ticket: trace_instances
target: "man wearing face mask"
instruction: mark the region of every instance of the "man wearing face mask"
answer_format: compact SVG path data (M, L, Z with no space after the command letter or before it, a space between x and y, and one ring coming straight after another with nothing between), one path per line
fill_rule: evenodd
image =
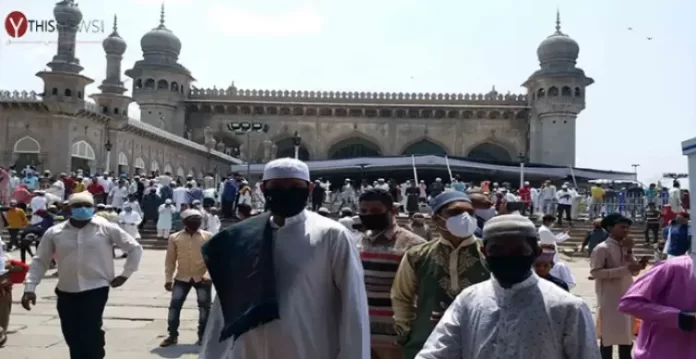
M207 274L207 269L200 250L201 246L211 238L212 234L201 229L204 214L196 209L188 209L181 213L184 229L171 235L169 238L165 262L165 281L164 288L172 293L169 309L168 320L168 337L163 340L160 346L167 347L178 343L178 330L180 322L180 313L187 296L192 287L196 292L199 311L198 334L198 345L202 341L205 328L209 316L212 298L212 283Z
M490 280L465 288L448 309L416 359L474 359L479 358L562 359L600 359L600 354L597 343L594 323L591 312L583 300L567 292L551 282L539 278L532 270L532 266L541 252L536 227L527 217L512 214L496 216L485 224L483 236L484 246L482 250L492 275Z
M404 359L413 359L420 350L442 315L462 289L473 284L488 280L489 274L482 262L478 243L474 235L477 228L477 222L474 216L474 208L469 197L461 191L444 192L433 199L431 204L433 225L437 227L441 238L407 250L400 264L391 291L392 304L399 341L404 347Z
M71 358L88 358L101 359L105 357L105 340L102 328L102 316L108 297L110 287L116 288L122 286L131 274L137 271L142 253L142 248L135 239L120 228L103 217L94 216L94 198L87 191L71 195L68 201L71 211L71 218L48 229L43 236L31 265L25 284L25 291L21 301L23 307L29 311L36 302L35 290L49 267L54 254L58 265L58 282L56 286L57 308L65 341L69 349ZM114 275L114 263L112 253L112 245L118 246L123 252L128 254L122 274Z
M284 158L269 162L265 167L262 181L263 191L269 211L234 224L216 235L202 247L202 253L217 291L222 320L214 319L207 331L199 359L253 359L272 358L295 359L370 359L369 320L363 270L349 230L337 222L305 209L310 193L310 173L306 164L296 159Z
M403 356L401 348L395 345L398 339L394 324L392 305L389 299L392 283L402 258L404 251L416 245L426 243L425 239L397 225L396 220L398 210L390 193L381 189L370 189L362 193L359 199L360 219L367 231L358 244L365 275L368 303L371 311L370 320L370 328L372 340L372 359L401 359Z

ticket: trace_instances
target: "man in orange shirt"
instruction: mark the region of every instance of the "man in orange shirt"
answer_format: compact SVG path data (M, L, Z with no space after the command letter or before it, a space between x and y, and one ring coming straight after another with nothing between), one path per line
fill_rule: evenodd
M13 246L20 247L19 239L19 235L20 231L24 229L28 226L29 222L26 214L23 209L19 208L16 200L11 200L10 203L10 207L5 214L5 218L7 222L10 239L7 249L8 252L12 250Z

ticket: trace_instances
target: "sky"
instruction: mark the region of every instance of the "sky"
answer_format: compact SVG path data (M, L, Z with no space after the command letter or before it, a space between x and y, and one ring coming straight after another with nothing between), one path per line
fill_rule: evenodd
M642 182L654 182L665 172L687 172L687 159L681 155L681 142L696 135L696 21L696 2L692 0L668 0L661 2L642 0L527 1L511 0L481 1L443 0L431 1L397 0L165 0L166 24L182 41L181 63L193 72L196 87L227 88L233 81L238 88L255 89L470 93L486 93L494 86L500 92L526 93L520 84L539 67L535 52L539 43L554 32L556 9L560 9L562 30L580 44L578 64L595 82L586 92L587 108L577 117L577 166L632 172L632 164L639 164L638 175ZM110 1L86 0L79 2L85 20L104 20L106 32L79 33L77 55L85 69L82 73L96 80L86 91L93 94L105 76L105 57L100 41L111 32L114 13L119 17L119 32L129 45L123 61L124 71L141 57L140 38L159 23L161 0L128 0ZM55 45L42 42L56 40L56 34L29 34L37 43L7 44L7 33L0 30L0 89L41 91L42 83L34 74L43 69L55 53ZM53 2L36 0L7 0L0 2L2 17L17 9L34 19L52 19Z

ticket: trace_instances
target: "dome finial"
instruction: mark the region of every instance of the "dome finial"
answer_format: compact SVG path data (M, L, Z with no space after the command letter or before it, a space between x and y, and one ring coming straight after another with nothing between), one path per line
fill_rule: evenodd
M160 25L160 27L164 27L165 25L165 8L164 1L161 5Z
M556 19L556 34L562 34L561 29L560 8L557 8Z
M117 16L118 15L114 14L113 27L113 32L116 33L117 33Z

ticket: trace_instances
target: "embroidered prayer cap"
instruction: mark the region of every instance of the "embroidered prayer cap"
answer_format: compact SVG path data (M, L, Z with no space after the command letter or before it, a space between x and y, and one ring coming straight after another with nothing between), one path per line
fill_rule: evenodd
M438 212L442 208L450 203L460 201L472 203L470 199L465 193L457 191L452 191L450 192L444 192L440 194L431 200L430 206L433 214Z
M98 209L106 209L106 205L104 204L100 204L102 203L96 205L97 210Z
M199 210L193 209L187 209L181 213L181 218L184 219L195 216L201 217L203 216L201 212Z
M619 213L611 213L604 218L601 223L602 228L606 228L611 227L617 224L623 223L629 225L629 227L632 223L632 220L624 216Z
M330 211L329 209L325 207L322 207L318 209L317 213L326 215L330 215Z
M291 158L282 158L271 161L265 165L262 181L277 179L298 179L310 182L310 174L308 166L303 162L299 160Z
M81 192L73 194L68 198L68 205L81 204L95 205L94 204L94 199L90 192L84 191L85 192Z
M494 240L500 237L514 236L522 238L538 238L538 231L533 222L526 217L516 214L508 214L504 215L500 215L492 218L486 222L483 228L483 241Z
M172 202L172 200L170 199L166 199L165 202L165 204L171 204Z

